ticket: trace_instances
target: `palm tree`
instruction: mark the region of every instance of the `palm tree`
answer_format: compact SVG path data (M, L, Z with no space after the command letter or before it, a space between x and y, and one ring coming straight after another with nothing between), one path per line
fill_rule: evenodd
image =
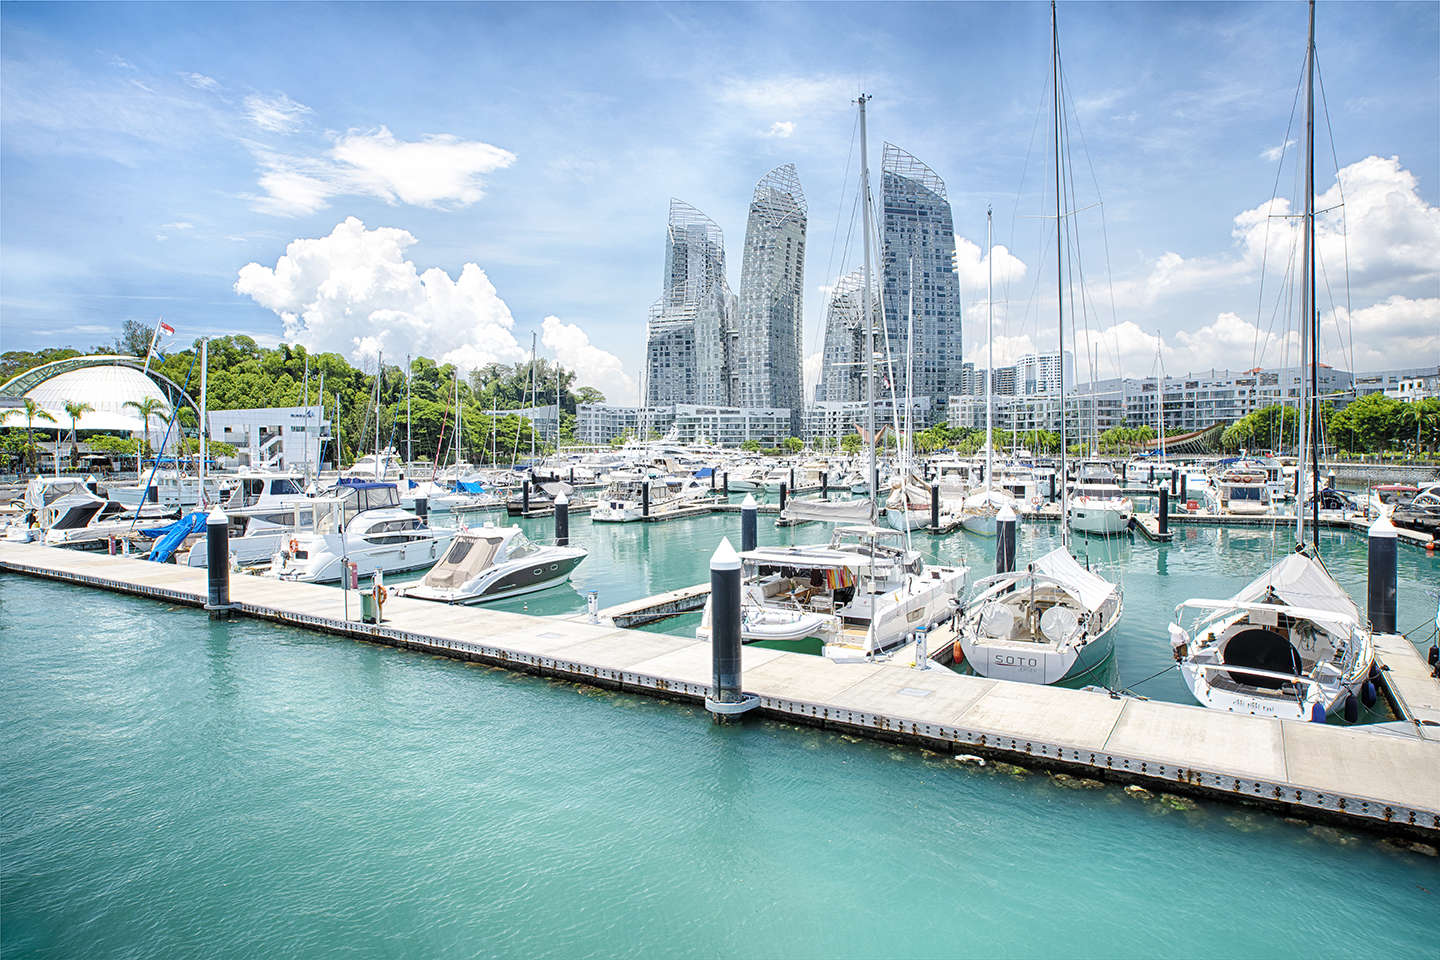
M64 401L64 409L72 421L72 428L71 439L72 443L71 454L71 464L74 465L78 457L77 421L84 413L95 411L94 407L87 402Z
M150 446L149 423L151 417L157 414L162 417L170 412L163 401L156 397L147 397L140 401L125 401L121 407L135 409L143 419L145 423L145 445L153 451Z
M55 423L55 419L49 412L45 410L33 399L26 397L23 401L23 407L9 408L0 414L0 423L13 415L23 413L27 421L27 438L28 442L27 453L32 471L38 467L38 453L35 445L33 424L36 419Z

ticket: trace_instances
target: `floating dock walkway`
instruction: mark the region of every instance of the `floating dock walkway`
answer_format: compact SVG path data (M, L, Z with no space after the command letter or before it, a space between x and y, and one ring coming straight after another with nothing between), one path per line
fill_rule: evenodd
M971 754L1165 791L1246 802L1436 843L1440 836L1440 737L1422 720L1440 716L1440 683L1424 675L1422 660L1404 637L1383 639L1388 677L1411 716L1398 736L1352 727L1241 716L1190 706L964 676L943 668L913 669L903 652L887 662L837 664L822 658L749 646L743 649L743 690L759 698L759 714L953 754ZM359 623L359 597L331 587L235 575L229 588L236 613L406 649L698 704L711 692L711 645L681 637L491 610L396 597L385 604L382 624ZM0 570L198 607L206 604L208 589L205 570L17 543L0 543ZM931 647L939 651L949 636L943 629L932 634Z

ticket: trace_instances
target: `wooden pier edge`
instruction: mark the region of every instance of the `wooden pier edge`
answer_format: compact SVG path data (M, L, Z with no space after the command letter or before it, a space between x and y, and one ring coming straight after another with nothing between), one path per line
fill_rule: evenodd
M1323 792L1266 778L1239 776L1221 771L1170 764L1069 744L1059 739L1024 738L801 700L759 694L759 716L950 754L972 754L992 760L1110 782L1138 785L1150 790L1245 804L1316 820L1434 844L1440 841L1440 807L1432 809L1394 803L1353 792ZM329 618L235 600L235 613L371 643L703 707L710 686L481 643L426 635L378 624ZM200 608L207 602L204 593L129 582L17 561L0 554L0 572L9 572ZM1134 700L1120 704L1122 713Z

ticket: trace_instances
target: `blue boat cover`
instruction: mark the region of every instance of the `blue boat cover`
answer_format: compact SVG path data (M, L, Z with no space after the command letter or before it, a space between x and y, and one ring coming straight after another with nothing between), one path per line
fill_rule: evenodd
M202 510L196 510L175 523L163 528L141 530L144 535L159 538L150 551L148 559L157 562L167 562L181 543L190 535L205 529L208 514Z
M484 492L483 483L476 481L458 481L455 486L458 492L474 494L479 494Z

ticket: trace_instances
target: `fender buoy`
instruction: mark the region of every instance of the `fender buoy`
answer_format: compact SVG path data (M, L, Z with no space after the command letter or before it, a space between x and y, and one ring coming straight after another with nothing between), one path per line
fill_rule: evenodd
M953 654L953 662L956 664L964 663L965 657L960 641L956 640L953 644L952 652Z

